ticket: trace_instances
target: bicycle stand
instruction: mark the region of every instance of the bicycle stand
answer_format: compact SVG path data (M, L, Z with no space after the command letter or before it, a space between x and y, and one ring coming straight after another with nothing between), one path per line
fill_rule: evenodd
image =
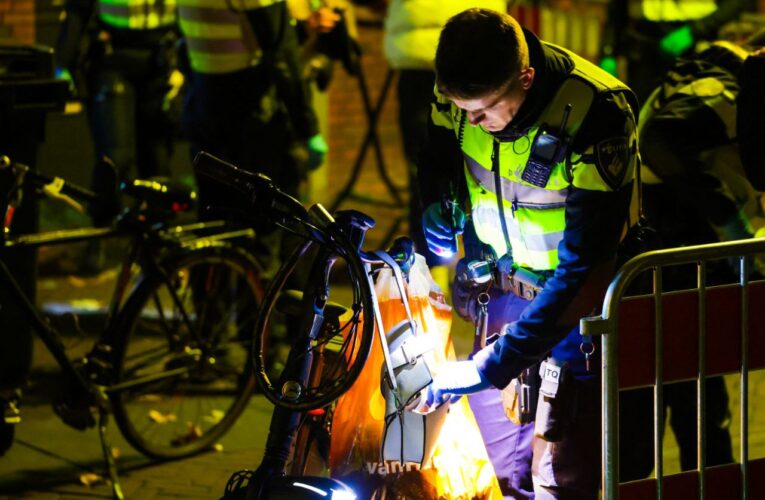
M350 199L363 204L379 206L398 210L405 207L400 192L405 191L406 187L395 185L386 169L383 153L377 130L379 116L384 106L388 93L396 75L395 69L388 69L378 97L374 104L371 99L368 86L360 60L360 55L358 52L353 61L354 75L357 79L367 121L367 128L366 133L359 149L348 180L330 206L330 212L334 213L345 200ZM378 174L384 185L391 200L383 200L360 194L353 190L359 178L368 151L371 145L375 156L375 162ZM389 244L403 222L408 216L404 213L393 220L392 226L384 236L380 246L385 247Z
M108 423L109 413L107 409L99 405L99 417L98 428L102 451L111 483L114 498L120 500L124 499L119 479L118 471L112 448L110 442L107 437L106 432Z

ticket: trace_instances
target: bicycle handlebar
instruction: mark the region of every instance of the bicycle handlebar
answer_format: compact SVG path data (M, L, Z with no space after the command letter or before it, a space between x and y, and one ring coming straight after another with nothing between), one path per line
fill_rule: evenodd
M295 217L303 221L308 221L308 213L301 203L291 196L281 191L270 178L262 174L250 172L237 167L208 153L202 151L194 158L194 166L197 172L233 189L246 196L252 204L266 210L268 216L277 218L283 216Z
M10 168L12 175L16 176L18 185L15 187L19 188L22 182L29 182L35 187L40 189L49 197L60 199L71 205L80 212L82 208L74 199L93 204L104 203L95 193L87 189L74 184L70 183L59 177L46 175L32 169L28 166L24 164L12 161L9 157L2 155L0 158L0 172Z

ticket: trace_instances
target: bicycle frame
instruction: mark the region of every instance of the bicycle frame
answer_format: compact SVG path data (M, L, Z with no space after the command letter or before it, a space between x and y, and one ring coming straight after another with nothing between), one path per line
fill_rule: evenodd
M13 235L6 231L12 221L14 205L13 195L29 177L38 188L51 180L33 172L22 170L13 172L16 177L16 184L1 200L6 230L0 231L0 285L9 291L9 295L21 311L25 322L34 330L60 367L68 384L64 408L71 397L77 403L76 412L83 406L86 410L84 420L78 420L84 428L96 424L87 407L96 406L99 411L99 429L104 457L107 463L116 498L122 498L114 460L105 436L107 417L110 412L110 395L163 378L175 377L189 371L188 366L116 384L114 382L111 354L115 339L116 323L134 280L133 264L138 264L143 274L162 276L165 281L170 279L164 271L162 261L169 254L240 238L252 238L255 232L250 229L229 230L226 221L199 222L182 225L172 225L160 217L154 218L137 208L130 209L119 218L116 226L108 228L86 227L29 234ZM107 311L106 324L93 346L80 363L69 359L59 331L47 322L41 313L16 280L2 258L9 250L33 249L49 246L119 237L131 239L130 247L122 263ZM76 185L61 182L68 196L92 203L100 202L94 194ZM180 305L180 300L171 287L167 287L173 302ZM5 157L0 157L0 171L11 166ZM56 408L61 418L69 423L63 414Z

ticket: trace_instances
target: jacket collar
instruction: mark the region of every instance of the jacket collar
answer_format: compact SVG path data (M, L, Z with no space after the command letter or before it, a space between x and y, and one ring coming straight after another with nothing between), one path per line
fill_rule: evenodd
M514 119L501 131L492 133L501 140L514 140L525 133L528 128L533 126L560 86L573 68L573 63L569 57L551 48L541 41L531 32L524 28L523 33L529 48L530 64L535 70L534 81L522 105Z

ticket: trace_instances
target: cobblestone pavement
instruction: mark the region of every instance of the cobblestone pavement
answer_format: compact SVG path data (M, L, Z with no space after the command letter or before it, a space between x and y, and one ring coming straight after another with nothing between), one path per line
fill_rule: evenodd
M18 427L15 445L0 461L0 499L32 498L37 499L66 499L111 498L111 487L102 480L88 487L82 481L94 476L105 477L97 432L93 430L81 432L68 428L54 416L49 405L36 405L23 407L23 421ZM126 499L156 499L179 498L214 499L222 496L226 482L234 471L246 468L254 468L260 462L271 407L262 396L254 396L244 414L234 427L221 441L222 451L211 451L181 461L153 463L135 451L120 437L115 425L111 426L110 438L113 446L121 452L118 461L122 488Z

